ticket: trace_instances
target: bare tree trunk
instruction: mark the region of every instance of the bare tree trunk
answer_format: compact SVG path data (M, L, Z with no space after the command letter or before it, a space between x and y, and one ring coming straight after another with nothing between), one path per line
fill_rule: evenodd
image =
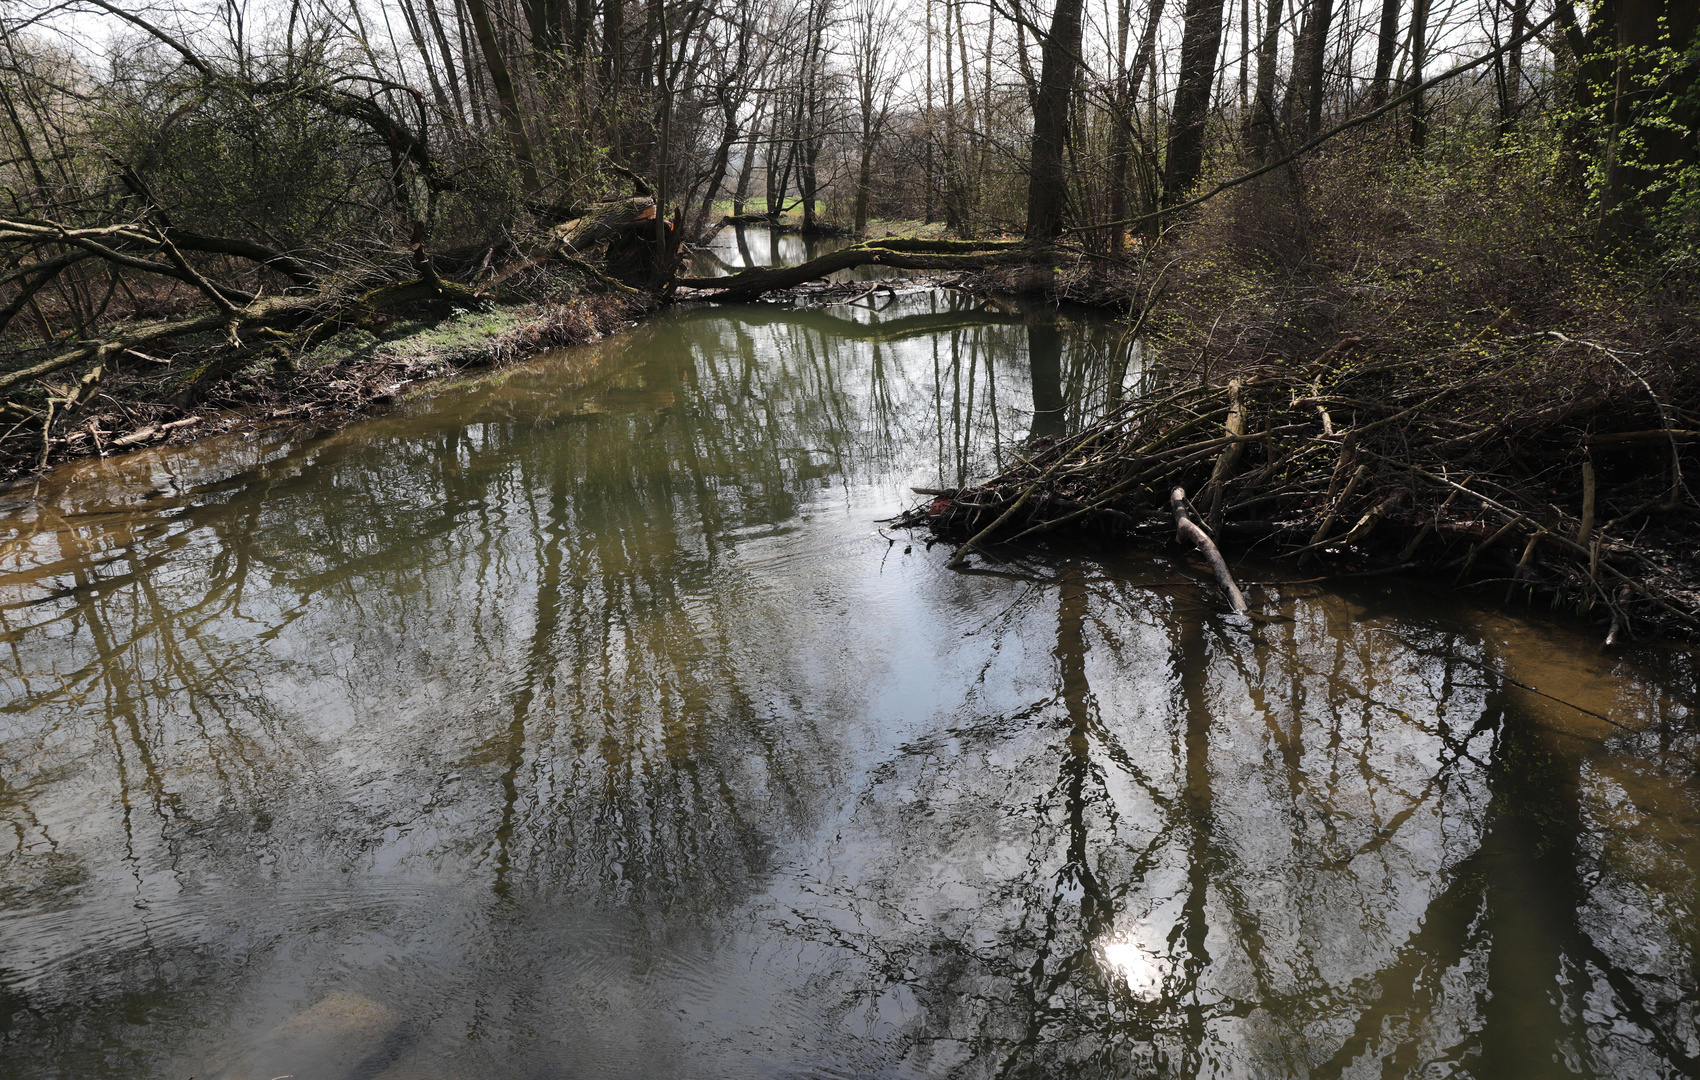
M1275 114L1273 97L1278 53L1282 0L1267 0L1257 55L1257 71L1256 88L1251 110L1246 122L1246 138L1254 157L1260 161L1267 160L1274 137Z
M611 92L617 92L624 80L623 0L603 0L603 55L602 60L605 82Z
M965 134L958 174L958 204L960 209L961 229L965 236L973 234L976 226L978 202L981 194L975 177L968 166L975 155L974 134L977 128L971 89L971 72L967 49L967 38L962 16L963 0L957 0L954 6L956 22L962 112L965 122Z
M1127 218L1127 189L1129 166L1133 99L1131 74L1127 66L1127 49L1131 0L1119 0L1117 7L1116 34L1116 77L1110 101L1111 119L1109 221L1119 223ZM1125 249L1125 228L1118 223L1111 226L1108 248L1112 256L1120 257Z
M1376 61L1370 95L1370 106L1375 108L1385 104L1388 95L1394 59L1398 49L1398 17L1402 0L1382 0L1378 33Z
M450 116L450 104L422 28L422 22L412 0L401 0L401 12L428 78L439 112ZM453 70L449 69L449 78L453 77Z
M737 217L742 217L753 171L757 143L761 134L763 119L767 103L764 99L758 102L756 111L752 118L743 156L740 166L738 182L733 197L733 214Z
M1042 48L1041 75L1034 121L1025 237L1030 240L1050 240L1062 234L1068 198L1067 178L1063 161L1082 34L1082 0L1056 0L1049 34ZM1221 0L1217 0L1218 31ZM1206 91L1210 75L1205 71Z
M932 16L932 0L925 0L925 98L923 128L925 143L924 184L924 225L933 222L936 178L935 169L935 130L933 66L934 44L934 34Z
M526 21L530 36L530 44L534 53L541 57L560 52L563 44L562 25L562 0L521 0L522 13Z
M1420 90L1412 96L1411 107L1410 140L1412 148L1420 153L1426 145L1427 123L1420 87L1424 80L1424 64L1426 59L1427 25L1431 0L1415 0L1410 28L1410 84Z
M818 159L824 140L821 125L824 90L821 78L825 61L824 38L829 17L831 0L810 0L803 74L799 132L798 166L799 192L803 205L802 232L807 235L816 232L819 226L816 209L818 197Z
M1312 137L1320 131L1324 88L1324 77L1327 46L1333 15L1333 0L1311 0L1294 58L1294 88L1288 99L1291 109L1304 107L1305 137Z
M594 20L594 0L576 0L576 7L571 34L569 38L569 53L579 65L579 71L583 70L582 63L587 53L591 26Z
M1523 45L1519 38L1527 27L1528 11L1528 0L1511 0L1511 19L1510 32L1512 44L1505 57L1503 85L1501 99L1501 114L1500 131L1502 135L1509 132L1515 125L1520 108Z
M854 207L854 231L858 236L866 232L874 152L884 134L896 77L889 54L895 28L886 8L877 0L859 0L852 12L850 41L857 111L860 122L859 155Z
M1213 75L1221 42L1224 0L1188 0L1185 12L1179 71L1164 170L1163 201L1168 205L1184 200L1185 194L1196 182L1202 170L1205 127L1208 120Z
M487 74L483 66L474 63L474 45L468 31L469 18L466 13L465 0L455 0L457 30L460 41L460 52L463 72L466 77L472 124L480 130L486 130L491 126L488 114L488 100L485 82Z
M739 131L736 121L737 104L730 104L724 107L724 124L721 138L710 171L710 175L703 193L699 210L686 235L686 242L696 243L706 230L713 203L719 192L729 166L731 148L736 143Z
M453 103L454 115L464 121L471 119L464 106L460 90L461 76L434 0L423 0L423 5L432 29L434 38L441 55L445 76Z
M1250 50L1250 0L1241 0L1240 21L1240 56L1238 76L1238 102L1241 113L1245 111L1248 105L1249 88L1248 77Z
M465 0L497 97L509 144L519 170L522 186L527 193L537 190L539 184L529 140L526 133L518 99L510 73L496 36L485 0Z
M791 177L798 155L798 141L794 128L791 136L786 140L785 161L776 187L773 178L771 150L770 152L768 176L768 215L775 217L784 210L785 199L789 192L791 184Z
M1022 12L1021 0L1010 0L1012 9L1017 17L1015 24L1015 53L1028 98L1029 109L1036 113L1039 81L1032 65L1032 61L1026 38L1025 16Z
M953 52L952 7L947 0L944 12L943 54L945 59L945 125L942 166L944 173L944 213L947 226L960 233L964 225L958 188L958 122L955 99L955 73Z

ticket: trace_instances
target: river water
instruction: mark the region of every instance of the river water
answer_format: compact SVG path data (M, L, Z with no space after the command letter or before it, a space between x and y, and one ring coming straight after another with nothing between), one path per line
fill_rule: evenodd
M947 551L881 528L922 487L983 475L1002 449L1079 422L1139 375L1117 327L1094 318L922 291L803 311L776 304L672 311L593 346L550 353L312 441L263 434L79 465L0 521L0 1076L89 1078L1044 1077L1684 1076L1700 1062L1700 824L1693 652L1646 643L1609 656L1576 624L1506 613L1385 579L1306 584L1273 567L1242 567L1259 621L1232 619L1181 553L1059 547L947 572Z

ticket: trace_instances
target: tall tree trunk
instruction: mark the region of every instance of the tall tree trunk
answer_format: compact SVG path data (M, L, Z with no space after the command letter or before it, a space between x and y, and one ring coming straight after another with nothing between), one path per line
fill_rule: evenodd
M401 11L428 78L439 112L446 116L451 114L449 101L432 55L432 51L425 35L421 18L411 0L402 0ZM450 68L447 76L452 79L454 70Z
M571 33L569 37L569 54L581 65L587 53L591 26L594 19L594 0L576 0L576 6Z
M870 138L863 141L859 160L854 207L854 232L859 237L866 232L869 208L872 162L875 140Z
M819 192L817 163L819 150L819 142L811 139L801 149L801 159L799 165L799 192L803 205L803 220L800 228L804 235L815 234L819 228L816 207Z
M963 226L958 188L958 171L957 167L959 119L957 115L955 96L955 63L952 51L953 42L952 11L948 0L943 13L943 54L945 62L945 127L943 143L943 207L946 224L951 229L960 233Z
M1022 11L1021 0L1010 0L1013 12L1016 16L1015 27L1015 53L1019 70L1022 74L1030 111L1036 112L1039 80L1033 68L1031 56L1026 37L1026 18Z
M770 152L768 178L768 212L771 217L784 211L785 199L789 192L791 184L791 177L798 158L799 143L794 130L791 137L786 140L785 161L776 186L773 181L772 158Z
M935 132L933 65L934 46L933 41L932 0L925 0L925 103L923 113L924 155L924 225L933 222L936 177L934 148Z
M666 12L661 0L648 0L644 8L645 15L643 28L639 38L635 66L638 86L644 90L653 89L656 71L655 40L658 29L659 16Z
M738 181L733 197L733 216L742 216L753 171L757 144L761 134L761 127L767 103L765 98L758 102L756 110L752 118L744 153L740 165Z
M1127 65L1127 50L1131 0L1119 0L1117 7L1116 38L1116 79L1111 98L1110 184L1108 218L1112 223L1108 245L1111 255L1119 257L1125 249L1125 228L1119 223L1127 218L1127 195L1133 102L1132 77Z
M434 0L423 0L423 5L432 29L434 38L441 55L445 76L453 103L453 115L464 121L471 119L463 104L460 88L461 77Z
M973 105L971 74L967 49L967 38L962 16L963 0L954 3L961 89L962 114L966 122L964 129L966 134L958 174L958 203L960 210L961 228L965 236L971 235L976 227L978 204L981 194L976 177L969 163L975 158L974 133L979 130Z
M1248 106L1249 89L1248 74L1250 51L1250 0L1241 0L1240 19L1240 55L1238 77L1238 103L1242 114Z
M995 43L996 7L987 6L987 34L985 47L979 130L989 132L992 127L993 57ZM975 170L974 189L978 192L983 192L987 189L986 174L992 152L991 139L983 137L979 141ZM984 201L982 197L976 199L976 214Z
M623 29L624 19L623 0L603 0L603 55L602 59L604 80L610 90L617 92L624 80L624 46Z
M1156 37L1166 4L1166 0L1150 0L1147 21L1141 35L1137 52L1129 68L1133 86L1137 87L1155 58ZM1153 75L1151 92L1154 97L1158 92ZM1130 101L1130 107L1137 104Z
M1311 0L1294 57L1294 88L1288 99L1292 109L1304 108L1305 137L1312 137L1320 131L1323 99L1326 52L1333 15L1333 0Z
M1424 66L1426 59L1428 17L1432 0L1414 0L1414 4L1410 29L1410 86L1420 87L1424 80ZM1419 153L1425 148L1427 135L1427 120L1421 93L1417 93L1412 97L1411 106L1410 139L1412 148Z
M821 128L824 89L821 79L825 60L824 37L829 15L830 0L809 0L806 31L808 35L805 48L799 130L798 170L799 192L803 206L802 232L806 235L816 232L819 226L816 208L819 193L817 164L824 137Z
M1185 11L1179 70L1163 179L1163 203L1169 206L1183 200L1202 172L1205 129L1208 119L1214 71L1221 43L1224 0L1188 0Z
M1043 44L1040 81L1035 112L1025 236L1030 240L1050 240L1062 234L1068 196L1067 177L1064 168L1064 150L1068 132L1069 115L1082 39L1082 0L1057 0L1048 37ZM1221 0L1215 0L1219 22Z
M460 39L460 52L463 72L466 78L472 124L480 130L487 130L494 124L489 115L488 76L484 66L474 62L474 45L468 29L471 21L466 12L465 0L455 0L457 32Z
M520 172L521 183L527 192L536 191L539 185L530 143L526 133L515 87L490 18L486 0L465 0L497 97L510 148Z
M733 103L724 106L724 124L721 138L711 167L706 189L703 193L699 210L685 236L686 242L697 243L706 230L713 203L719 192L729 166L731 148L736 143L739 131L736 121L737 105Z
M1276 121L1273 96L1277 65L1282 7L1282 0L1267 0L1257 55L1257 69L1256 88L1251 110L1246 122L1246 138L1254 157L1260 161L1268 160L1269 152L1274 141L1274 128Z
M1378 29L1376 60L1370 95L1371 108L1379 107L1387 101L1394 60L1398 49L1398 18L1402 0L1382 0Z
M1611 49L1610 85L1598 92L1609 101L1605 141L1601 223L1604 231L1627 237L1646 227L1648 217L1668 200L1671 172L1676 166L1700 163L1700 146L1696 142L1696 99L1700 84L1693 64L1673 60L1692 52L1700 42L1700 9L1690 0L1605 0L1596 18L1604 32L1591 43L1594 52ZM1649 101L1669 102L1670 113L1650 113ZM1672 63L1668 70L1658 71L1661 63Z
M1528 0L1512 0L1510 33L1512 44L1505 57L1505 85L1502 101L1501 131L1508 132L1515 124L1520 107L1523 45L1519 40L1528 25Z
M521 0L522 13L526 21L530 36L530 44L534 53L541 57L560 52L563 43L562 26L563 5L561 0Z

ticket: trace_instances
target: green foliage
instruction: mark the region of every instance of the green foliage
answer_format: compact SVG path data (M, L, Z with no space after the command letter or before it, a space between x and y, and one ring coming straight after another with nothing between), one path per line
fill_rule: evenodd
M155 198L181 227L218 235L263 235L285 250L320 245L370 220L374 209L369 193L383 189L384 179L366 145L371 135L294 92L259 96L247 88L217 84L185 94L152 94L105 118L104 142L143 177Z
M1577 86L1568 103L1555 112L1555 120L1571 133L1588 197L1588 216L1602 232L1628 233L1648 240L1664 258L1691 259L1700 237L1700 144L1695 131L1700 122L1700 38L1686 42L1676 40L1667 20L1660 19L1658 43L1650 46L1592 40L1576 71ZM1597 26L1611 30L1610 12L1597 1L1592 14Z
M1661 201L1649 216L1655 230L1663 240L1669 256L1676 260L1691 262L1700 254L1700 147L1695 146L1700 125L1700 38L1696 38L1683 56L1671 58L1667 65L1671 72L1669 87L1661 100L1660 126L1688 143L1686 159L1666 167L1659 178Z

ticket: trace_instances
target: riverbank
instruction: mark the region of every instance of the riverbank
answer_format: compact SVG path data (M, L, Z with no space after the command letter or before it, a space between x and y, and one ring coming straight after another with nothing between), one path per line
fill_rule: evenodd
M0 440L0 495L28 484L54 465L157 445L188 442L215 434L278 423L333 427L386 407L423 384L525 358L546 349L588 343L618 329L651 308L647 299L612 293L581 293L522 303L435 311L425 307L344 329L297 354L257 358L191 396L182 391L193 370L147 353L129 351L112 360L98 388L70 423L52 427L48 438ZM166 341L163 348L195 348L194 341Z

